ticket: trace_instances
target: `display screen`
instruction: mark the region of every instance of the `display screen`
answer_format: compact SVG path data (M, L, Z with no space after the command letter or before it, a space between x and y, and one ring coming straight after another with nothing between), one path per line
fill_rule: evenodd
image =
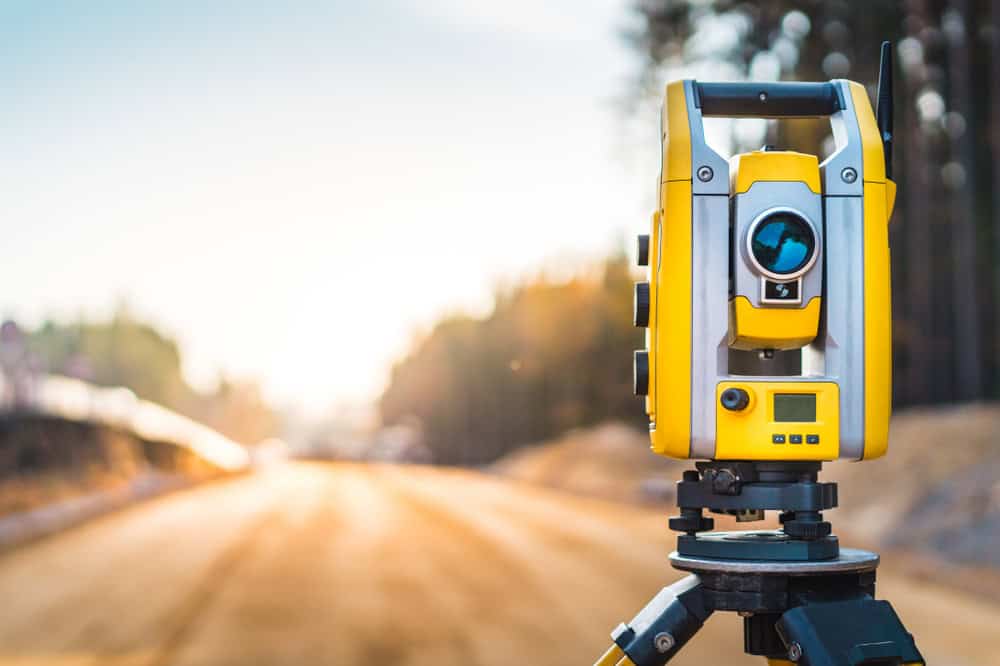
M816 422L816 394L774 394L774 421L779 422Z

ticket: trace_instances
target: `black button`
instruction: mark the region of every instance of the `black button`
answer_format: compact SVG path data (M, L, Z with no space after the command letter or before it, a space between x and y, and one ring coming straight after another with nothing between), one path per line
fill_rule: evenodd
M806 436L806 444L820 444L820 438L818 434L810 434Z
M635 285L633 309L633 322L636 327L647 327L649 323L650 305L650 286L648 282L637 282Z
M786 439L784 434L772 434L772 444L785 444Z
M749 404L750 398L748 394L744 389L736 388L730 388L723 391L719 401L727 410L734 411L743 411Z
M789 437L789 442L792 444L802 444L803 438L801 434L791 434Z
M634 353L634 394L638 396L643 396L648 394L649 373L649 366L648 351L644 350L636 350Z
M650 238L648 234L642 234L637 237L637 263L639 267L648 266L649 256L649 242Z

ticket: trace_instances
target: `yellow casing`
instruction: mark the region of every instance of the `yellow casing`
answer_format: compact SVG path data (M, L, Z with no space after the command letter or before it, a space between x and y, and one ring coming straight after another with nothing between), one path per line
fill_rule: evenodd
M739 296L730 301L730 320L732 325L729 337L730 346L737 349L752 350L767 348L781 350L799 349L814 339L817 335L822 297L811 298L804 308L782 308L754 307L745 296Z
M731 161L731 195L746 193L756 182L779 182L792 181L805 183L812 192L818 195L822 193L818 158L814 155L789 151L755 151L734 156Z
M822 297L812 297L803 307L766 306L754 307L745 296L737 296L730 301L730 317L729 346L741 350L753 350L767 348L779 350L799 349L814 339L818 332ZM817 196L821 195L819 163L817 156L789 151L758 151L733 156L730 166L732 196L747 193L753 185L760 182L802 182Z
M839 82L850 96L862 144L863 212L864 318L864 377L863 450L846 452L839 447L843 390L837 377L788 377L778 381L755 381L754 377L725 378L711 386L715 395L691 395L697 379L692 377L693 313L692 276L695 266L693 222L694 206L692 127L684 81L667 84L662 119L662 169L659 184L659 205L652 218L649 253L650 308L647 341L649 374L646 401L653 452L671 457L758 460L818 460L876 458L886 453L891 405L891 326L888 227L896 192L895 184L885 176L882 142L865 88L853 82ZM754 308L747 299L730 299L730 345L749 349L768 339L770 348L796 348L816 337L817 321L822 319L826 304L821 298L810 299L799 308ZM812 392L817 394L817 423L801 425L803 434L820 434L820 445L772 445L771 436L777 432L770 406L735 414L721 407L717 398L726 386L749 387L763 404L774 393ZM731 169L730 196L750 190L754 183L792 180L806 184L811 191L821 195L822 183L816 157L788 152L739 155ZM713 398L716 422L714 454L695 453L692 442L693 401Z
M839 386L835 383L754 381L750 376L744 381L719 382L716 393L716 404L727 388L741 388L750 395L750 404L743 411L729 411L720 406L717 413L716 460L833 460L839 456ZM815 394L817 421L808 423L776 422L773 411L773 398L775 394ZM818 436L819 444L807 443L810 435ZM773 435L784 436L785 442L774 443ZM792 434L801 436L802 442L792 444Z
M865 356L865 434L863 459L879 458L887 452L891 409L892 379L892 340L890 258L888 239L888 226L895 200L896 184L886 177L882 141L866 90L861 84L850 82L852 100L855 107L863 146L864 210L864 266Z
M692 231L691 220L692 190L690 130L683 81L668 84L662 118L662 164L659 209L653 219L660 223L654 227L650 240L651 295L649 365L650 420L655 426L650 430L652 447L656 453L679 458L688 458L690 446L691 372L691 311Z

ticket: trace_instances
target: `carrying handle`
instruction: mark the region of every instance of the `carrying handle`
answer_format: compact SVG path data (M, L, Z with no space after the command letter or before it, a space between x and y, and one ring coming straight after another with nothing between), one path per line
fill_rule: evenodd
M700 108L704 117L799 118L824 117L832 115L846 108L837 86L830 82L817 83L807 82L775 82L757 83L753 82L701 83L696 82L694 88L696 95L695 106Z

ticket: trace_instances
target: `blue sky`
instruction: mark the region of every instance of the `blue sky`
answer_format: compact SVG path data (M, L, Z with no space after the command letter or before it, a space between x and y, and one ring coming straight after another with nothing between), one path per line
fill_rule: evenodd
M0 175L5 257L0 266L2 312L34 324L44 317L104 316L122 300L181 340L191 381L208 385L219 371L260 379L270 398L310 409L377 396L392 360L406 350L413 331L454 309L484 312L497 281L600 256L624 235L643 228L655 193L650 165L658 147L633 160L614 104L639 66L617 35L629 19L625 2L398 2L301 2L92 2L4 3L0 8Z

